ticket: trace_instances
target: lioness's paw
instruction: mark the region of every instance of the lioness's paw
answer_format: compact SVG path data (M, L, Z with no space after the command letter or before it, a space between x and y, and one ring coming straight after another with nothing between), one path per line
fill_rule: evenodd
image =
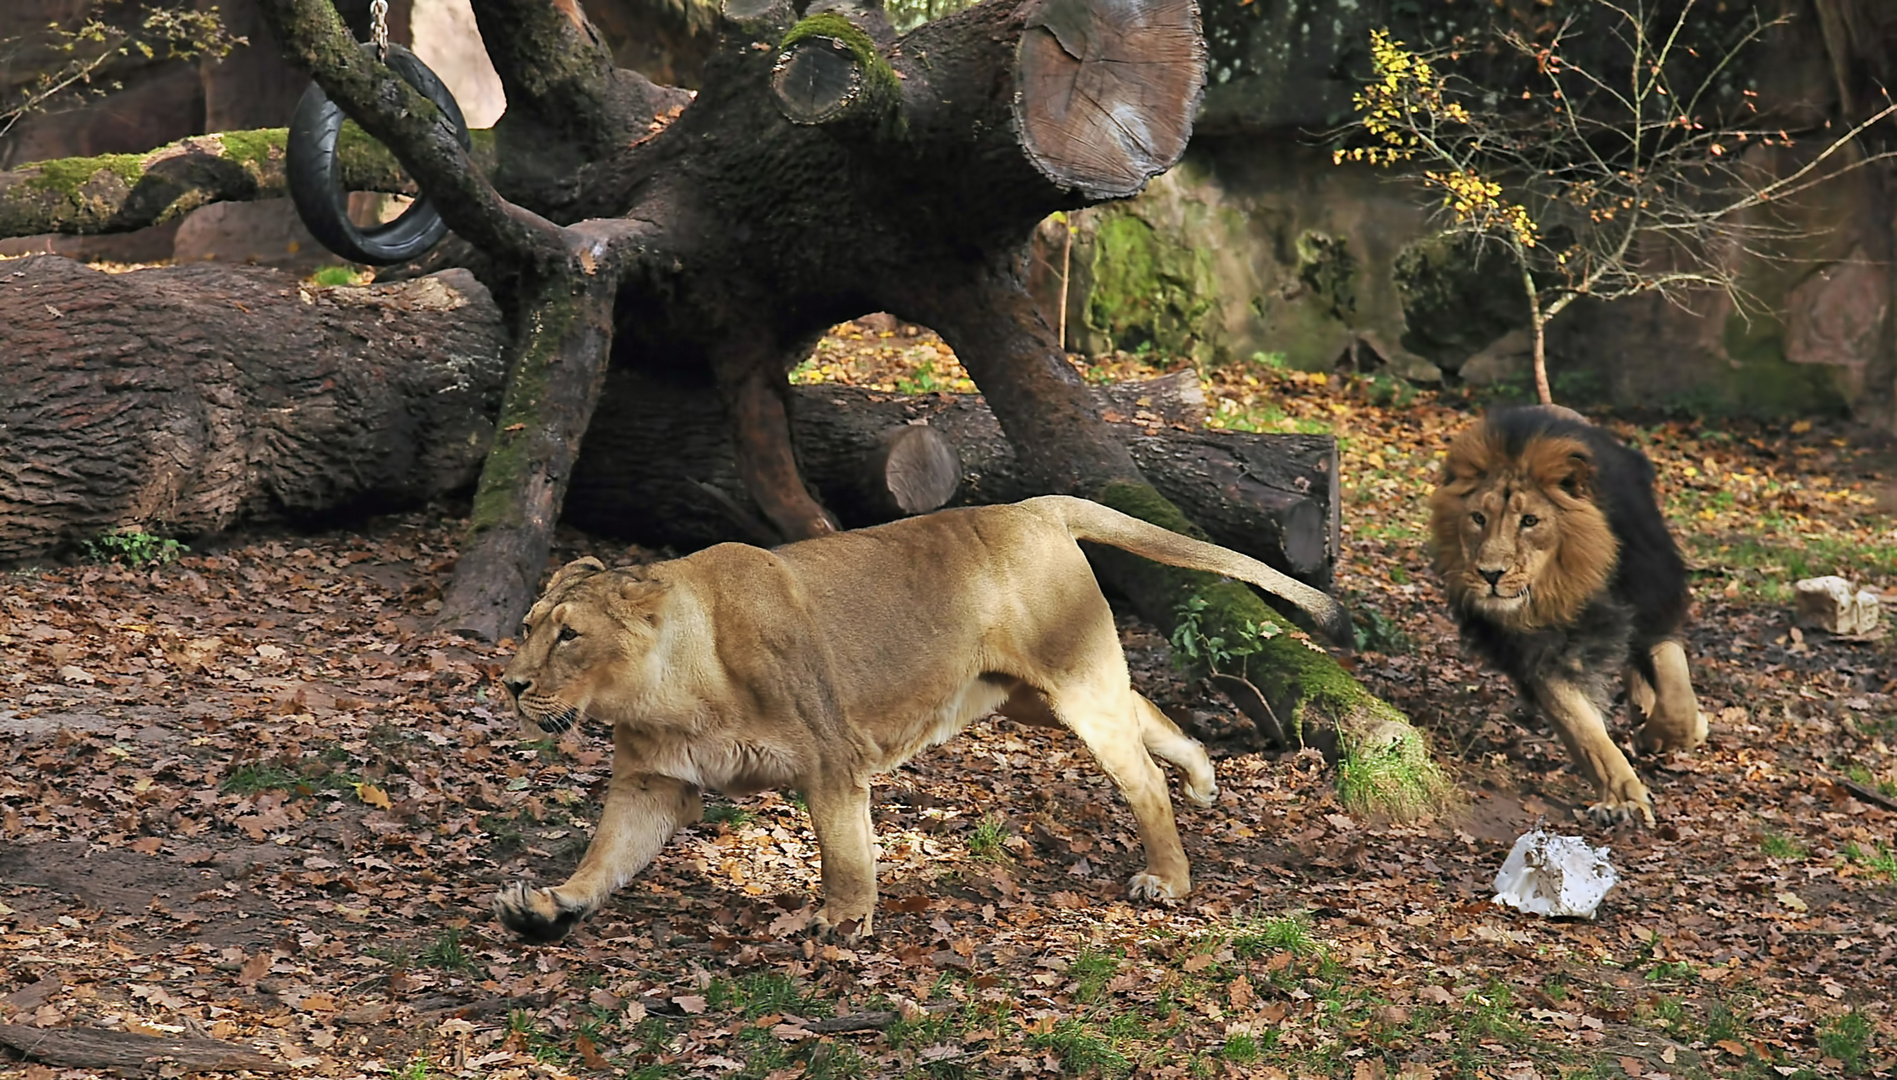
M1183 785L1183 792L1189 800L1201 807L1210 807L1216 804L1220 792L1215 779L1208 773L1202 784L1196 784L1189 781Z
M1604 799L1589 806L1587 812L1595 824L1604 827L1614 827L1625 824L1643 822L1649 826L1655 825L1655 820L1650 803L1643 793L1639 799Z
M1176 885L1148 871L1143 871L1134 875L1129 881L1129 897L1139 900L1156 900L1161 901L1183 898L1189 891L1189 885L1185 884Z
M583 907L563 905L550 889L532 887L517 881L496 893L491 902L494 913L505 926L527 941L542 944L558 941L588 912Z
M866 912L861 914L850 914L839 911L833 912L827 905L813 918L812 925L821 937L840 939L847 943L854 943L872 934L870 913Z

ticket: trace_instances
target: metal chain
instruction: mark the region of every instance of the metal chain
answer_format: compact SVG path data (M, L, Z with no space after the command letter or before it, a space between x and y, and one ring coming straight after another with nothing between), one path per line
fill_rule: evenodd
M371 40L377 50L379 59L386 62L389 40L387 24L387 16L389 8L389 0L371 0L370 11L372 19Z

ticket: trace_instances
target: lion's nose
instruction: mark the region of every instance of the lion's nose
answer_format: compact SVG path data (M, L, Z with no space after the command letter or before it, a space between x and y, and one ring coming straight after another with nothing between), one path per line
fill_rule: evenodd
M531 681L503 676L502 683L512 698L518 699L531 685Z
M1478 573L1486 582L1492 586L1496 586L1505 572L1505 569L1478 569Z

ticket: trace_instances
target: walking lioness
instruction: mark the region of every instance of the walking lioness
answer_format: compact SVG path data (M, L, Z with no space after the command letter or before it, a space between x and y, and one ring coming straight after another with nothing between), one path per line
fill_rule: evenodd
M1132 688L1112 616L1076 540L1105 543L1157 561L1239 577L1297 604L1337 641L1348 641L1349 617L1333 599L1246 556L1171 532L1086 500L1052 495L1015 504L948 511L768 549L725 543L684 558L626 570L608 570L590 557L566 565L529 613L503 681L527 720L557 733L587 714L614 725L613 775L600 827L575 873L555 888L510 884L492 900L499 920L530 941L556 941L652 860L675 830L700 819L702 787L739 795L781 786L803 792L819 847L824 900L818 926L852 937L870 932L876 896L868 781L991 712L1068 728L1080 737L1134 809L1148 862L1129 882L1134 898L1179 898L1190 890L1189 870L1155 754L1182 769L1187 797L1211 806L1217 785L1205 750Z

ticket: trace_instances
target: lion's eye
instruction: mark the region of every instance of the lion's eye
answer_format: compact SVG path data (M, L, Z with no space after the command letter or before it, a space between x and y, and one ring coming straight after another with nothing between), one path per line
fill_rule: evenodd
M565 642L572 641L581 635L571 626L567 626L562 628L558 636L559 642Z
M1476 526L1481 527L1486 525L1486 516L1482 513L1478 511L1471 513L1471 519Z
M1524 528L1534 527L1539 522L1539 518L1532 514L1522 515L1520 524Z

